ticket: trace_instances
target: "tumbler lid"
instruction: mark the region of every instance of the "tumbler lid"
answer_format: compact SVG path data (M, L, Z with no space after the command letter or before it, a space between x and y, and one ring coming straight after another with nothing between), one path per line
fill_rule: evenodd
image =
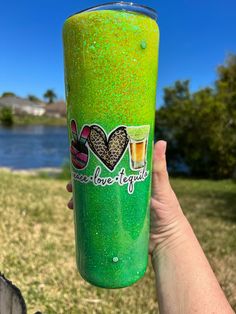
M156 10L145 5L142 5L131 2L120 1L118 2L110 2L88 8L80 11L72 15L78 14L84 12L96 11L101 10L114 10L123 11L134 12L146 15L155 20L157 20L157 14Z

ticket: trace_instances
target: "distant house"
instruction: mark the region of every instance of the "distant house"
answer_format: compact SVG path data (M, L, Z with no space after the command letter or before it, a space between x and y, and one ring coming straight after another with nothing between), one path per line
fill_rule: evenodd
M65 117L66 115L66 105L64 101L57 101L57 102L50 104L49 103L46 107L46 110L45 115L49 116L50 117L54 117L56 118L61 117Z
M14 96L6 96L8 97L4 97L0 98L0 108L5 107L11 108L14 114L27 114L37 116L41 116L46 113L45 112L45 104L41 103L42 104L35 103L29 100Z

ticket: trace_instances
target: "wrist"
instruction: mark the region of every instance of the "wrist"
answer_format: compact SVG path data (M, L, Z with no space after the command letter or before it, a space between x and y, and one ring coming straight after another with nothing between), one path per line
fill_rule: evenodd
M159 258L163 253L164 252L169 252L173 251L178 250L178 248L183 242L187 241L192 233L192 229L185 215L183 214L182 214L177 217L174 218L173 221L168 224L168 226L163 227L163 230L160 230L159 234L155 237L154 243L154 247L151 253L151 258L153 266L154 266L155 262L155 260ZM155 271L155 266L154 269Z

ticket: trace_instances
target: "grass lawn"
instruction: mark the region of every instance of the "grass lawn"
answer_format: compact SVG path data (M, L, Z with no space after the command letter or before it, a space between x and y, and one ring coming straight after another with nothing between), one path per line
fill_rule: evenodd
M33 178L22 175L15 175L1 171L0 176L0 218L0 270L20 288L25 298L30 314L38 310L44 313L103 313L133 313L138 314L157 313L154 278L151 266L150 265L144 278L130 288L117 290L107 290L94 287L84 282L76 271L75 266L73 216L71 211L65 207L69 196L65 189L65 181L55 179ZM228 298L236 311L236 184L230 181L218 181L173 179L172 183L186 214L190 221Z

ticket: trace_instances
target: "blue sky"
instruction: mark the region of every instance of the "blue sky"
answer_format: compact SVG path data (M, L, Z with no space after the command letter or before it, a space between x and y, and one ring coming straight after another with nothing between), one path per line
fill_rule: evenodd
M64 98L63 63L63 57L61 31L64 20L73 13L104 1L44 0L29 0L13 1L9 0L1 3L0 18L0 93L7 91L12 91L22 97L32 94L41 97L47 88L53 88L60 98ZM171 85L176 79L190 79L192 91L213 83L216 75L216 67L223 62L229 52L236 53L236 0L212 0L144 1L138 2L156 8L159 17L158 22L161 34L159 65L158 100L158 107L162 102L162 88Z

